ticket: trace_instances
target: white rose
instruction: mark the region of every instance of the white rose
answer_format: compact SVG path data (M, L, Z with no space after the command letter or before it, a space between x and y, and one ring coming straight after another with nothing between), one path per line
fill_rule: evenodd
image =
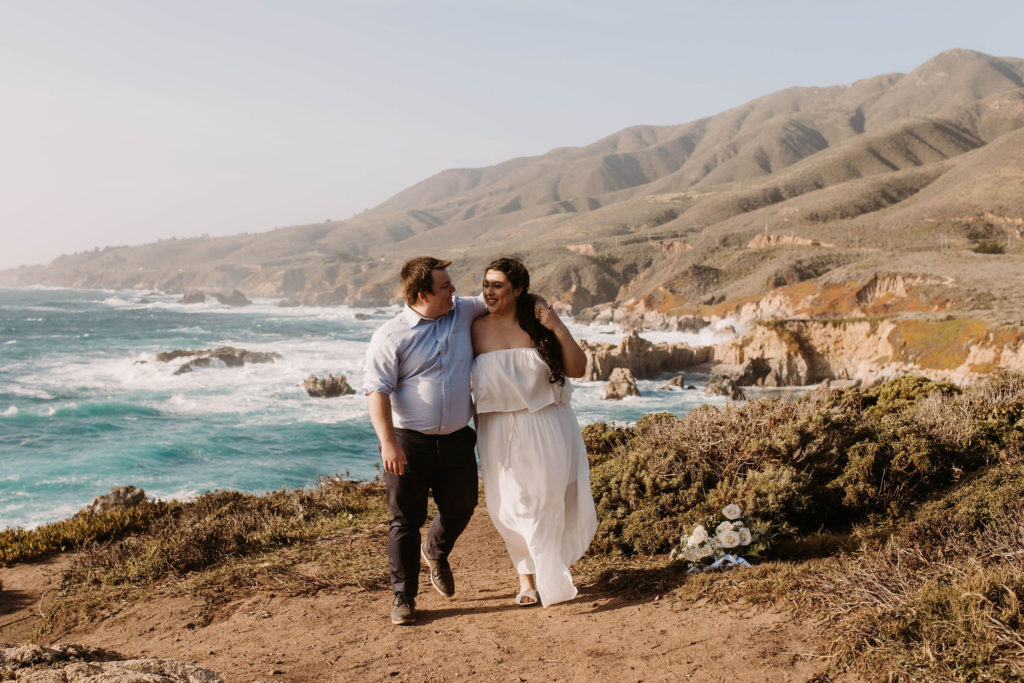
M694 547L704 542L708 537L707 531L703 525L698 525L694 530L687 543L687 546Z
M733 531L735 527L732 523L727 521L724 521L716 527L716 535L721 536L721 534L727 531Z
M740 534L737 532L732 530L728 530L718 535L718 537L724 548L732 548L738 546L741 540Z
M741 516L742 512L740 507L735 504L729 504L722 509L722 513L727 519L732 520L736 519Z
M710 557L714 552L709 545L705 544L706 545L701 545L695 548L695 553L699 559Z
M741 528L738 532L741 545L749 545L752 540L752 535L749 529L745 528Z

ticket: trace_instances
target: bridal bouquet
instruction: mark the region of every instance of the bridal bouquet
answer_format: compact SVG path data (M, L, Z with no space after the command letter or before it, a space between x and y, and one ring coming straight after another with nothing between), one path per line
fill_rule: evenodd
M710 518L703 524L698 524L691 533L682 535L678 546L672 549L670 560L684 561L691 565L690 571L699 571L711 568L720 568L739 565L749 567L749 562L742 555L752 558L758 557L765 549L764 537L767 531L766 527L751 528L742 518L742 511L738 505L730 504L723 507L720 514Z

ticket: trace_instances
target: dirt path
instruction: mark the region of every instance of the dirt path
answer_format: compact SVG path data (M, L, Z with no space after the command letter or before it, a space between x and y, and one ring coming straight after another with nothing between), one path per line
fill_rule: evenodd
M583 585L577 600L547 608L512 605L516 580L502 543L481 506L451 557L457 583L456 597L450 600L436 593L422 574L418 624L396 628L389 621L390 593L383 591L336 590L305 597L261 594L231 603L226 615L205 626L194 626L201 601L187 596L160 598L127 605L103 621L79 626L54 640L102 647L124 654L191 661L221 674L226 681L583 681L806 681L823 668L820 662L798 655L810 651L809 630L780 612L740 611L707 605L686 606L669 598L632 602ZM45 605L69 559L61 558L45 563L0 569L0 642L27 642L39 621L40 600Z

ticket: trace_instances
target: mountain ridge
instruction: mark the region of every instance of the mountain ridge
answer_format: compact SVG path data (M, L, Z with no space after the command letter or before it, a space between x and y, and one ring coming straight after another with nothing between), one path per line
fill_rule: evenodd
M562 147L480 168L448 169L416 183L353 219L282 228L264 233L204 239L175 240L61 256L45 267L0 272L0 283L152 288L170 291L237 288L249 295L283 297L295 303L376 305L397 300L397 265L411 254L430 252L457 260L456 284L473 288L480 268L493 256L510 250L524 256L535 270L537 287L574 310L602 304L633 307L655 296L665 315L713 315L722 301L767 295L776 283L798 278L827 279L839 272L866 277L885 252L897 263L901 253L935 250L935 264L956 260L970 285L951 287L950 299L968 301L957 288L1000 290L1002 278L983 279L969 272L979 244L995 241L1004 253L988 260L997 271L1015 266L1021 254L1016 221L1024 216L1018 197L1024 195L1024 142L1015 132L1024 127L1024 60L959 49L943 52L907 73L881 74L842 85L785 88L711 116L680 124L631 126L580 147ZM1019 305L1000 310L965 308L964 313L992 319L1024 314ZM679 285L683 273L718 271L717 284ZM770 248L748 248L759 232Z

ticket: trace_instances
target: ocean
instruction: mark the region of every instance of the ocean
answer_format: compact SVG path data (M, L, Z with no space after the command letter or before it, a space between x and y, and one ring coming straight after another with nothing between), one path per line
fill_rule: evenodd
M208 490L229 489L253 492L314 486L320 477L338 475L370 481L379 474L376 439L366 413L365 398L360 394L328 399L309 397L301 385L308 375L344 374L355 389L361 387L363 356L373 330L398 311L398 307L369 309L343 307L277 307L276 300L258 299L250 306L235 309L218 303L178 304L178 296L152 292L28 288L0 290L0 528L34 526L68 517L114 486L130 484L144 489L149 497L187 499ZM663 380L638 380L641 397L603 401L604 382L576 382L573 403L582 426L597 421L632 421L649 412L668 411L681 416L700 404L725 402L700 390L662 390ZM188 358L166 363L155 360L157 353L179 349L207 349L222 346L280 353L277 362L229 368L220 364L175 376L174 370ZM578 339L617 342L622 333L609 327L571 324L570 328ZM699 335L684 333L644 333L652 341L707 343L716 332L708 328ZM688 382L702 388L707 376L688 374Z

